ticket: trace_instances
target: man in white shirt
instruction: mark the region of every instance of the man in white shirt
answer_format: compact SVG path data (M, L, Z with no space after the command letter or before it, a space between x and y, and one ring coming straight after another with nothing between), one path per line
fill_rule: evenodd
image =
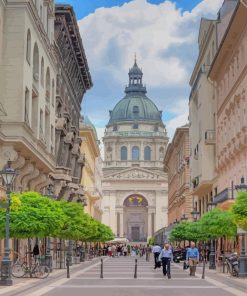
M161 266L159 260L158 262L159 255L161 251L161 247L157 244L155 244L152 249L152 253L154 254L154 265L155 263L154 269L156 269L156 268Z

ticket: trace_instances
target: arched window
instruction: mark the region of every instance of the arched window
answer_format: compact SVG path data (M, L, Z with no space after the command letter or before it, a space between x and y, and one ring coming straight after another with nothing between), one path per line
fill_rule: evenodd
M135 146L132 148L132 160L139 160L139 147Z
M26 59L29 64L31 63L31 33L29 29L28 28L27 37L27 42L26 47L27 45L26 50Z
M41 63L41 85L44 86L44 60L42 56Z
M33 80L34 78L35 82L38 82L39 80L39 53L37 44L36 42L34 46L33 57Z
M52 103L53 107L55 103L55 83L53 78L52 80Z
M151 160L151 148L148 146L146 146L144 150L144 160L148 161Z
M125 146L121 147L121 160L127 160L127 148L128 147Z
M50 99L50 83L51 85L50 80L50 73L49 66L46 71L46 83L45 81L46 85L45 83L46 87L46 99L49 103Z

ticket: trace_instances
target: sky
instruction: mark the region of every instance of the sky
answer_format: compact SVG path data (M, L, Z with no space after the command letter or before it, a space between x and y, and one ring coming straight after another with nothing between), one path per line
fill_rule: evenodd
M109 110L113 109L117 102L124 97L124 89L128 81L128 71L133 65L136 52L138 65L143 71L143 81L147 88L147 96L152 99L159 109L163 111L163 120L166 126L168 134L171 140L177 127L184 125L188 122L188 104L190 89L189 82L198 54L198 46L197 41L201 17L216 19L218 11L222 4L223 0L123 0L61 0L56 3L67 3L73 5L75 11L93 82L93 87L84 96L82 106L82 112L89 117L96 127L99 139L103 136L105 127L109 119Z

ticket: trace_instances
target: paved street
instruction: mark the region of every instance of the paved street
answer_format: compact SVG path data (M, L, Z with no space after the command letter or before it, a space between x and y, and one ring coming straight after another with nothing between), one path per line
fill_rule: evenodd
M138 268L137 279L134 279L134 257L122 258L116 258L104 259L104 278L100 280L100 262L93 262L90 266L86 267L82 270L78 270L71 274L71 279L63 278L45 283L41 286L30 289L23 292L19 290L18 293L7 293L3 295L34 296L39 296L43 295L50 296L75 296L88 295L92 296L96 295L107 296L116 296L148 295L157 296L165 293L171 296L189 296L198 295L202 296L206 295L217 296L233 296L231 295L242 296L247 295L244 291L244 286L240 285L241 289L238 289L234 286L219 279L219 277L212 276L214 279L208 277L202 281L200 273L197 277L192 278L188 275L188 271L183 271L181 265L174 264L172 267L172 279L168 279L163 277L161 269L153 270L153 266L152 262L147 262L142 258L138 258Z

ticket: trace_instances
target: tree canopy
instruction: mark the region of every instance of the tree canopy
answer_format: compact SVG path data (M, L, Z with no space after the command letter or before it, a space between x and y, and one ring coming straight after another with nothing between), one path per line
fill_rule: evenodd
M237 227L235 223L234 222L234 218L233 214L229 211L225 211L221 209L217 208L216 208L211 211L206 213L202 216L201 221L203 231L205 231L210 239L214 239L218 238L223 237L231 238L236 236L237 232Z
M94 219L84 212L82 205L71 202L66 202L65 200L55 201L36 192L27 192L20 194L11 194L10 221L10 237L14 238L53 237L64 239L87 241L93 241L104 242L113 239L113 233L109 227ZM4 237L5 233L6 213L6 209L0 209L0 237Z
M203 229L202 225L200 221L195 222L191 222L188 221L177 224L172 230L169 237L171 241L181 241L185 240L198 242L196 241L204 241L208 239L208 235L207 234Z
M247 230L247 192L245 191L241 191L238 195L234 204L232 208L232 212L233 214L234 220L239 226L245 230Z

